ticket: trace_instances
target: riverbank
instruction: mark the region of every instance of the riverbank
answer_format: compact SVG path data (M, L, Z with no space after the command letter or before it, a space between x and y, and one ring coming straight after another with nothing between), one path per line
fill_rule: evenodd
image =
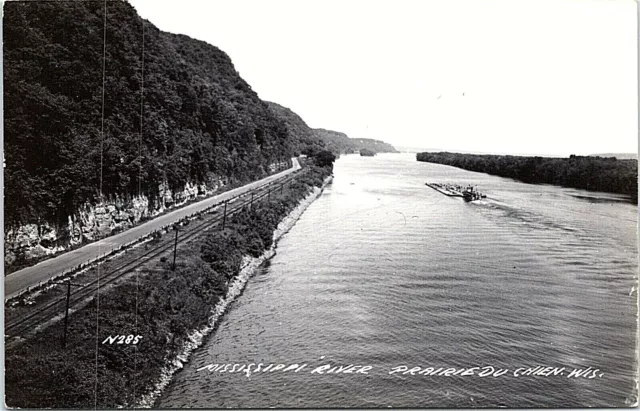
M508 179L415 161L415 154L380 154L372 159L348 154L336 162L333 182L280 242L268 268L260 270L229 310L215 333L198 349L165 390L156 405L165 409L190 409L410 408L547 407L630 406L634 396L637 279L637 206L619 202L592 202L569 195L575 191L547 185L527 185ZM388 374L396 367L457 367L534 368L540 363L569 370L564 376L455 377ZM448 198L424 185L425 181L462 181L487 189L494 198L468 204ZM309 364L302 371L250 373L208 371L209 364ZM311 373L318 365L371 365L370 375ZM603 378L567 378L572 370L591 367L605 372Z
M34 408L46 407L69 408L150 406L188 356L215 327L217 320L229 304L241 291L254 269L273 255L275 243L293 224L319 192L331 172L330 168L311 167L310 171L281 191L272 193L270 199L243 210L230 218L225 229L211 232L201 241L179 248L176 271L172 271L169 262L163 259L139 271L137 275L108 290L101 291L100 295L70 317L66 349L61 347L62 327L56 325L46 329L6 353L6 404L11 407ZM120 340L114 336L127 336Z
M192 330L179 353L169 365L163 369L158 382L152 391L137 402L136 407L141 408L152 408L175 374L188 362L192 352L201 346L209 335L217 327L219 319L223 316L229 305L241 294L249 280L261 266L275 255L278 240L292 228L305 211L322 192L325 186L331 182L332 176L327 176L321 187L315 187L280 223L273 234L273 244L258 257L244 256L240 272L232 282L225 297L220 300L212 310L208 323L200 329Z
M479 155L442 152L438 153L423 152L416 155L417 161L448 165L466 170L485 173L502 177L506 177L529 184L547 184L593 191L610 192L629 196L629 201L636 204L638 200L638 161L634 159L625 159L619 160L614 157L577 156L573 155L568 158L534 157L493 155Z

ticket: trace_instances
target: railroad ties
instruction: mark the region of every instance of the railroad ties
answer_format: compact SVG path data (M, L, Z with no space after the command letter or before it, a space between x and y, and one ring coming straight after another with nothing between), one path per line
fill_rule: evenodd
M192 220L188 229L184 229L177 239L172 236L159 236L157 242L149 241L142 254L133 259L128 258L116 262L101 274L99 286L96 279L75 289L67 289L64 297L60 296L24 312L23 314L5 322L5 341L22 336L37 329L48 326L62 318L66 310L83 305L94 295L98 286L102 288L111 285L127 275L134 273L150 260L167 254L176 249L177 244L187 243L201 233L214 227L222 227L224 220L245 207L249 207L260 201L267 201L271 192L278 189L281 193L284 186L293 182L297 177L306 173L306 169L300 169L289 175L259 186L251 190L219 203L186 219ZM226 210L224 216L219 213L213 213L214 208L223 206ZM26 293L14 298L22 299L26 297ZM87 264L85 268L89 268L94 264ZM170 230L170 225L165 229Z

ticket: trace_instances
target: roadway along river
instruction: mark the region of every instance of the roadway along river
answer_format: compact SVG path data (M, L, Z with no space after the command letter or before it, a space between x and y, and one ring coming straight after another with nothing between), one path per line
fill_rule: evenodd
M33 266L27 267L6 276L4 283L4 294L5 300L18 295L24 290L37 285L41 282L45 282L88 261L92 261L108 253L113 250L137 240L174 223L188 216L231 198L278 179L300 169L300 164L296 158L292 158L292 167L288 169L262 179L174 210L125 231L89 244L77 249L43 261Z
M335 164L335 180L280 242L270 266L258 272L204 345L194 353L189 363L176 375L158 403L162 407L477 407L546 407L625 406L634 402L635 349L637 282L637 205L622 202L618 196L543 185L529 185L501 178L440 165L416 162L413 154L391 154L374 157L344 156ZM259 363L308 364L305 369L247 374L199 370L208 364ZM445 196L424 185L426 181L472 183L490 198L471 203ZM504 375L480 377L478 368L457 376L419 374L427 367L464 369L487 366L507 370ZM315 367L325 364L372 366L366 374L311 373ZM526 368L556 367L557 376L549 370L526 376ZM388 373L398 366L419 367L412 374ZM568 376L574 369L586 370L582 377Z

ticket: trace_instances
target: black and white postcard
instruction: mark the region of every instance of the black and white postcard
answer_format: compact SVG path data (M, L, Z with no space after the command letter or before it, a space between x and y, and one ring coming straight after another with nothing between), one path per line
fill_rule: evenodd
M630 408L638 405L638 3L628 0L26 0L2 4L4 297L4 401L7 408L55 409L450 408Z

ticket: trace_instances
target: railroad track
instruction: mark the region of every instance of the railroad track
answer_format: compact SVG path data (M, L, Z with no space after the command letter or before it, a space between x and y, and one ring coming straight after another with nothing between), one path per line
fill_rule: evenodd
M69 306L73 307L86 300L100 291L104 287L112 284L149 261L171 250L174 246L175 239L171 236L158 243L134 260L117 265L102 273L100 277L79 288L74 289L70 296ZM66 295L49 302L23 315L5 323L5 339L18 337L29 331L33 330L39 326L44 325L58 316L63 312L66 306ZM226 217L231 216L246 206L270 196L275 187L283 187L307 171L301 170L281 180L272 181L245 193L241 194L226 201L227 205L232 205L226 211ZM178 243L183 243L195 237L203 232L221 223L225 217L219 213L213 214L214 210L226 202L221 202L198 214L207 216L202 221L193 216L190 220L188 230L178 237ZM236 203L237 199L242 201Z

